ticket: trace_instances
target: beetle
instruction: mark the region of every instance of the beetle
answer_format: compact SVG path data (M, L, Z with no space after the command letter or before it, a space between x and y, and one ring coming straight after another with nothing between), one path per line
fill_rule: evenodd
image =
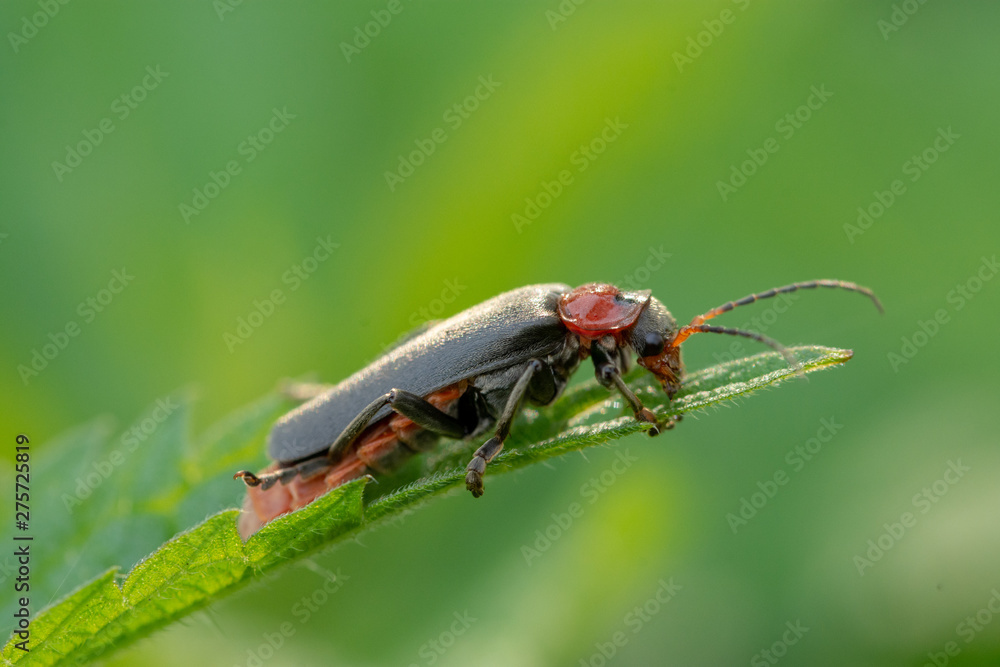
M598 383L620 393L638 420L652 424L650 436L673 427L679 417L660 421L621 379L633 357L658 380L669 399L677 393L685 376L679 346L694 333L716 333L750 338L781 352L793 367L797 363L780 343L756 332L706 324L707 320L738 307L789 292L822 287L848 290L868 296L882 313L882 304L869 288L838 280L812 280L755 293L712 309L680 327L665 306L648 291L623 290L611 284L589 283L573 289L563 284L532 285L506 292L435 325L408 340L337 385L317 391L299 387L300 398L310 399L276 421L268 437L268 452L274 462L259 475L245 470L234 474L249 488L239 526L244 539L274 518L305 505L332 488L371 473L386 474L414 454L428 450L440 436L470 440L492 429L494 434L476 450L467 468L466 487L477 498L484 492L483 476L489 463L501 450L523 401L546 406L557 399L580 364L590 357Z

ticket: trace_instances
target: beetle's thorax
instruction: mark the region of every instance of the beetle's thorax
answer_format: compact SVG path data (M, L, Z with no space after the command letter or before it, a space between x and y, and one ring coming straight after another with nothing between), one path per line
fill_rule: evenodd
M559 298L558 309L560 318L567 328L582 339L589 341L611 336L619 340L626 331L633 326L650 300L651 292L647 290L641 291L623 291L611 284L589 283L564 294Z

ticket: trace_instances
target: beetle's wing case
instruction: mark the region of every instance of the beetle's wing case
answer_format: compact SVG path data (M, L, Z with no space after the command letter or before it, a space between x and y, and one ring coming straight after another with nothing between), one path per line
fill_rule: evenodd
M309 457L326 449L354 417L373 401L395 387L425 396L464 379L524 362L533 357L544 357L558 350L565 342L567 331L558 314L558 297L572 288L563 284L544 284L524 287L502 294L460 313L406 342L332 388L282 417L273 427L268 438L268 454L277 461L290 462ZM387 406L372 419L374 423L392 410Z

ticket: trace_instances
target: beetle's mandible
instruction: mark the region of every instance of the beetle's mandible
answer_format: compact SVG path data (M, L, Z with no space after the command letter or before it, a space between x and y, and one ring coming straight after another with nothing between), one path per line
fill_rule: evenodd
M669 312L649 291L624 291L610 284L590 283L574 289L564 284L532 285L504 293L440 323L410 339L344 381L321 392L298 391L306 402L277 421L268 438L268 453L275 462L259 475L245 470L235 474L249 486L239 527L244 539L276 517L302 507L334 487L367 474L390 472L412 454L429 449L440 436L472 439L492 429L493 434L474 454L467 468L466 487L476 498L483 494L483 473L500 450L523 401L539 405L551 404L562 392L572 374L587 357L592 359L598 383L621 394L638 420L654 424L650 436L675 426L674 419L659 421L621 379L633 356L655 376L670 399L679 390L684 374L679 346L694 333L717 333L750 338L780 351L793 366L795 361L781 344L755 332L709 325L704 322L731 309L784 293L820 287L842 289L865 294L882 312L882 305L870 289L845 281L816 280L786 285L722 304L679 327Z

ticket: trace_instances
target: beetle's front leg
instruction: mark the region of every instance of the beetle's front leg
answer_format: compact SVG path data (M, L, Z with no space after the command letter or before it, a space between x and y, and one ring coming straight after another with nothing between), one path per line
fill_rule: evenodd
M509 396L501 416L498 420L495 434L475 452L474 457L467 466L466 487L476 499L484 494L484 486L482 478L487 466L503 448L504 441L509 434L511 425L516 415L521 402L527 392L530 381L534 373L542 369L543 363L536 359L532 359L515 384Z
M644 406L641 401L623 380L619 366L613 362L614 357L606 352L600 345L594 345L591 349L597 381L608 389L614 388L619 391L631 408L637 420L654 424L653 428L648 431L649 436L656 436L663 430L668 430L674 427L679 418L670 418L664 422L660 421L652 411Z

